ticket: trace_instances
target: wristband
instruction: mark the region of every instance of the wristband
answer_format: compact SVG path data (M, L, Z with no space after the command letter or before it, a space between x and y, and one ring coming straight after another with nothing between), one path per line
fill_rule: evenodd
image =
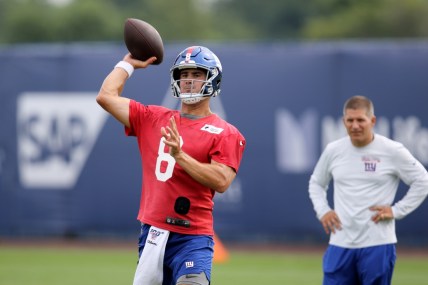
M115 69L117 67L121 68L127 72L128 76L128 78L131 77L132 74L134 70L134 67L129 63L125 61L120 61L115 65Z

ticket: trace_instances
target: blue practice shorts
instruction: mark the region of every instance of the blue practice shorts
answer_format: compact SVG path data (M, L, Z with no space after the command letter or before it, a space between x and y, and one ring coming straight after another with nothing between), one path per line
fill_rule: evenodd
M341 284L352 285L390 285L396 260L396 251L395 244L382 245L364 248L350 249L329 245L324 255L323 262L323 266L324 276L323 285L337 285Z
M179 277L188 274L197 274L204 272L209 281L210 279L214 248L213 236L199 235L187 235L170 232L164 255L164 266L163 275L164 273L163 285L175 285ZM141 232L139 240L139 255L141 256L148 234L151 225L142 224L141 228Z

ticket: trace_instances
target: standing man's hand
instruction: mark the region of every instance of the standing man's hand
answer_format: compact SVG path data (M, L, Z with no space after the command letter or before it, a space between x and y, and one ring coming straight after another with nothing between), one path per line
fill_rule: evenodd
M334 210L330 210L332 211L327 212L321 219L320 221L324 229L327 234L334 233L337 231L335 230L340 230L342 229L342 225L340 220L338 216Z
M169 152L171 156L175 158L181 151L181 142L180 137L174 117L171 117L169 121L170 121L170 125L165 127L161 127L161 133L164 139L165 144L169 147Z
M394 219L394 214L393 216L392 208L389 206L374 206L370 207L371 212L372 211L376 211L376 212L372 217L372 221L374 221L376 223L382 221Z

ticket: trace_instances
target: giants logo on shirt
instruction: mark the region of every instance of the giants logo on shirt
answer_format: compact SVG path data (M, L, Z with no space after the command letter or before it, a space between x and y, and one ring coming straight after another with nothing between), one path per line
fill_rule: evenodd
M375 157L365 156L364 157L363 155L362 160L364 163L365 171L368 172L375 172L376 170L377 163L380 163L380 159Z

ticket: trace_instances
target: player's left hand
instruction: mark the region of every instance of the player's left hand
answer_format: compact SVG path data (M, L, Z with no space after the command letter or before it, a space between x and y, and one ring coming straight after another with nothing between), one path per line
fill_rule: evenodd
M376 224L377 223L381 221L387 221L393 219L394 219L393 213L391 207L389 206L374 206L370 207L371 212L372 211L376 211L376 212L372 217L372 222L373 220Z
M172 116L169 121L171 125L164 127L161 128L161 133L164 139L165 144L169 147L169 152L172 157L174 157L182 151L181 148L181 144L180 137L175 120L176 119Z

